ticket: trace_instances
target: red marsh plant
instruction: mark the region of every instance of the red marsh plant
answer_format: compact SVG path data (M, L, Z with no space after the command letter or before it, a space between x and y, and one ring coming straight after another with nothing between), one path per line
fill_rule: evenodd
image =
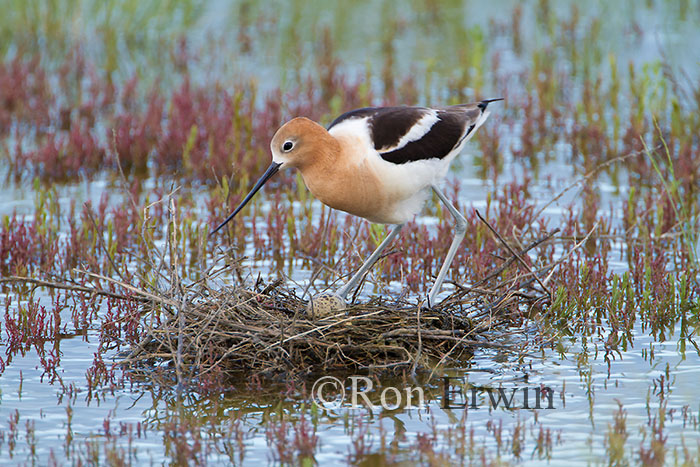
M30 151L25 155L29 164L33 169L32 175L47 179L62 181L72 180L82 175L94 175L103 168L105 157L105 149L98 141L94 132L89 129L85 123L74 123L70 129L62 134L54 133L47 134L43 143L36 150Z
M51 94L49 82L39 56L26 57L19 52L12 60L0 62L0 137L8 136L14 123L21 125L27 122L31 122L35 129L45 131L51 121Z
M643 200L632 189L624 208L623 224L625 243L621 244L620 257L627 259L629 271L621 275L610 271L609 261L612 255L604 253L610 248L611 231L604 229L599 231L596 248L592 250L583 248L575 252L555 273L556 283L560 284L552 309L553 313L565 319L568 327L584 334L604 332L609 328L621 333L622 340L608 339L609 346L631 342L631 330L636 318L641 318L642 329L649 329L654 336L663 340L671 335L678 320L690 312L700 293L694 270L687 261L683 261L682 244L673 236L667 236L679 224L665 213L673 211L666 207L668 198L648 192ZM582 234L576 226L580 225L572 209L563 233L581 238ZM596 224L603 227L612 223L599 214Z
M149 175L151 166L157 175L211 183L218 178L244 173L257 173L267 161L269 140L278 126L292 116L303 115L316 119L325 119L348 108L369 104L370 93L361 81L350 83L337 68L337 60L329 58L322 65L327 72L322 79L331 97L327 100L315 92L316 83L311 77L286 92L275 90L259 99L255 85L248 83L234 85L231 92L218 84L193 84L185 67L182 72L181 85L172 92L164 93L156 86L144 95L137 77L116 85L101 76L86 59L79 48L75 48L53 72L58 75L58 84L50 85L39 59L28 60L19 55L11 62L3 65L0 75L0 101L5 103L0 119L5 134L15 127L15 139L26 142L9 151L14 175L20 178L37 176L47 180L65 181L86 175L90 178L100 171L117 169L117 156L125 172L141 176Z
M107 129L106 138L110 143L110 149L118 158L118 162L125 173L143 177L148 175L148 164L154 147L158 144L158 140L162 131L162 124L164 108L164 100L155 87L148 95L147 106L144 112L140 112L126 91L122 97L122 110L115 115L113 126ZM136 80L133 80L135 88Z
M61 329L61 317L60 312L63 306L57 296L50 311L37 300L32 298L25 302L19 302L16 306L12 306L12 298L8 298L5 305L4 326L2 330L5 353L0 359L0 374L2 374L15 355L19 354L23 356L32 351L38 356L43 373L41 378L47 377L49 384L61 380L57 371L60 361L60 350L58 345Z

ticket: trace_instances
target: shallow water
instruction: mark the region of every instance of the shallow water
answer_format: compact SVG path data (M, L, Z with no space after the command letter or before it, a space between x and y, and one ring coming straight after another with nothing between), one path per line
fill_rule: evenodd
M498 446L487 425L503 423L503 457L513 460L509 445L515 424L523 426L527 432L536 433L541 429L551 429L555 441L549 460L537 458L532 435L527 435L520 459L543 464L567 460L577 465L606 462L604 440L620 402L626 411L629 434L628 445L644 445L650 435L644 428L649 419L664 413L668 449L681 449L683 443L693 449L700 441L700 407L696 387L700 374L700 358L695 350L679 354L677 335L661 343L637 329L634 348L611 357L612 361L608 366L601 348L589 348L590 361L585 364L576 363L581 347L574 342L560 355L550 350L519 359L511 352L479 350L465 368L448 373L480 389L474 407L469 390L466 402L456 393L451 395L450 405L468 404L466 411L459 407L445 409L444 384L439 379L432 383L434 400L426 402L425 406L388 411L382 409L375 393L370 395L375 405L374 409L352 408L349 397L341 407L321 412L317 419L317 434L321 438L316 462L342 462L347 458L353 438L342 421L346 417L365 422L377 448L382 430L389 441L396 438L400 446L408 448L419 434L459 427L462 420L477 441L476 449L498 452ZM42 380L39 361L33 353L13 359L0 380L2 411L8 417L16 408L20 414L20 426L32 419L37 441L36 454L40 460L62 451L63 438L70 428L75 444L103 437L103 421L108 419L113 431L122 423L141 424L148 429L144 437L132 441L138 462L161 462L165 456L161 431L163 421L178 416L211 417L223 432L230 428L229 412L245 411L241 418L246 438L245 462L271 461L270 448L265 439L265 422L273 413L293 420L309 410L300 406L299 396L261 396L254 391L235 391L219 399L192 401L187 399L179 410L171 398L160 399L146 387L119 390L87 403L83 392L85 371L91 366L93 353L97 351L97 333L89 332L87 336L60 341L63 362L61 373L65 385L73 383L79 389L75 399L58 397L59 390ZM514 404L519 410L505 410L502 404L494 409L483 388L504 387L509 398L516 389ZM528 388L529 407L536 407L534 390L543 385L555 391L551 404L543 397L540 409L523 409L523 389ZM12 460L20 462L31 460L23 442L26 435L22 431ZM403 394L406 389L394 381L385 381L379 389L396 386ZM226 461L224 453L210 453L209 461ZM69 406L73 412L72 422L68 427L66 411ZM448 441L437 445L449 451ZM662 383L665 374L671 374L671 379ZM121 439L117 444L126 447L126 441ZM647 355L652 348L655 354L652 358ZM3 456L9 454L5 445Z

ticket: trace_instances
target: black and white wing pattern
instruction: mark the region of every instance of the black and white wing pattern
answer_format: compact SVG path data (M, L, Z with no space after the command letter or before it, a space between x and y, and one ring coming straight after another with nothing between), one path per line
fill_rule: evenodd
M440 108L412 107L405 106L397 107L362 108L345 113L334 120L328 128L330 130L343 122L354 119L365 119L375 148L383 159L394 164L402 164L414 161L437 158L442 160L460 146L487 117L486 108L489 103L500 99L492 99L470 104L464 104Z

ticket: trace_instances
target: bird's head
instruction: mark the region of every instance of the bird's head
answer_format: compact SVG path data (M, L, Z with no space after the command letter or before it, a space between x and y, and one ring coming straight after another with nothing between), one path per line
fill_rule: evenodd
M297 117L284 124L273 137L270 145L273 162L279 164L281 168L289 168L293 167L302 169L310 164L323 153L325 139L330 138L327 131L319 124L305 117Z
M278 129L271 142L272 162L266 171L256 183L252 189L230 216L212 231L210 235L214 234L236 216L269 179L281 169L294 167L302 170L309 165L324 152L324 141L333 139L322 126L307 118L299 117L291 120Z

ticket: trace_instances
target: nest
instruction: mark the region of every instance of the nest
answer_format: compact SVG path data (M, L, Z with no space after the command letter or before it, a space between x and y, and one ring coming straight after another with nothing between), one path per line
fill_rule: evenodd
M250 375L295 377L341 370L419 371L458 365L471 355L476 347L502 347L487 338L485 333L500 325L522 319L523 314L550 301L551 293L539 277L554 268L555 263L537 271L532 270L512 276L506 281L494 283L507 267L515 268L525 252L552 238L556 231L518 252L511 250L513 256L482 280L468 288L458 286L454 294L432 309L422 309L415 303L377 298L320 318L307 314L308 302L296 296L295 292L284 287L280 281L267 285L259 283L252 288L209 286L216 281L208 276L187 288L174 283L169 294L162 295L160 305L148 311L143 321L149 323L148 316L168 310L168 317L156 325L147 325L144 337L122 361L134 372L144 371L153 379L152 368L164 368L182 378L201 378Z
M148 330L147 337L125 360L132 364L138 362L152 365L158 361L180 362L200 376L211 371L233 374L241 370L258 374L290 374L327 372L354 369L426 368L441 361L462 359L471 354L471 348L478 344L477 333L486 325L474 326L465 301L429 310L422 310L413 303L385 303L379 298L315 320L306 311L307 303L277 283L256 292L239 286L208 291L206 299L186 306L160 326Z

